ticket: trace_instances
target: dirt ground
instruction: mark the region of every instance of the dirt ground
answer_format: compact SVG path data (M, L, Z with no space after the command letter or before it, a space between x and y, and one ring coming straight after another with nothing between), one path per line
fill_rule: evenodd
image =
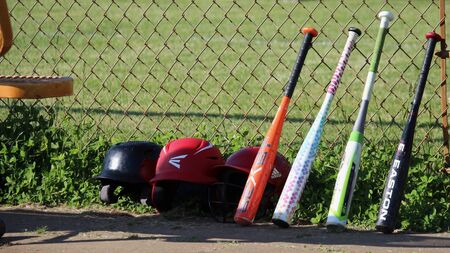
M271 224L260 224L248 227L241 227L235 224L220 224L209 218L174 218L169 220L159 215L132 216L127 214L63 208L32 208L2 207L0 211L0 216L5 222L7 226L7 232L0 240L0 252L121 252L238 252L279 253L292 252L450 252L450 233L419 234L407 233L399 233L391 235L385 235L370 231L363 231L351 230L344 233L328 233L324 227L310 226L297 226L286 229L281 229Z

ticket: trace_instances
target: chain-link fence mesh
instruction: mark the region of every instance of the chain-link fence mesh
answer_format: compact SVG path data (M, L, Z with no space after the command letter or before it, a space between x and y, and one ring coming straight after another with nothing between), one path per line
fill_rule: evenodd
M299 32L300 27L311 26L320 31L307 58L292 101L281 139L281 151L297 150L314 119L324 98L325 92L345 42L348 26L359 27L363 32L351 56L324 130L323 142L330 146L347 139L356 116L379 25L376 15L382 10L391 10L396 16L386 39L367 119L366 141L370 142L389 141L397 143L406 119L424 54L425 32L439 29L439 1L322 0L278 1L203 1L195 0L163 1L155 0L99 1L77 0L39 1L21 0L8 1L15 38L13 48L0 62L0 74L5 75L68 75L75 79L75 94L68 98L37 101L35 105L53 105L75 124L90 122L96 124L94 129L118 140L137 139L151 139L156 134L172 131L179 137L193 135L198 132L217 134L250 132L249 139L264 135L276 111L282 95L282 90L288 79L303 37ZM435 57L429 76L416 131L416 150L425 143L437 148L442 148L439 59ZM1 106L7 109L13 102L4 98Z

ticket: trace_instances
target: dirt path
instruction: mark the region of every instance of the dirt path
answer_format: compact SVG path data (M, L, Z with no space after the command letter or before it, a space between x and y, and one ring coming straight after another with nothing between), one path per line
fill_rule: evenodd
M300 226L287 229L280 229L270 224L261 224L249 227L241 227L234 224L219 224L207 218L188 218L168 220L158 215L150 215L137 217L121 214L112 214L93 211L78 211L63 209L40 210L21 208L0 208L0 217L7 223L7 232L1 240L0 252L118 252L122 253L137 252L253 252L263 253L306 252L444 252L450 252L450 233L428 234L405 234L384 235L370 231L351 231L338 234L326 232L326 229L313 226Z

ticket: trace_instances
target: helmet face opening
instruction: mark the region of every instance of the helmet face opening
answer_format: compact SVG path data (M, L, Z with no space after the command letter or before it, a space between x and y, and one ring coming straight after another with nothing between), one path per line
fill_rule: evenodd
M237 171L230 170L226 170L221 173L219 181L211 185L208 190L208 203L209 209L214 219L219 222L226 223L230 223L234 222L233 217L244 188L247 177L245 173Z
M234 169L229 169L221 172L219 176L219 181L211 185L208 190L208 205L211 214L216 221L224 223L233 223L235 219L233 219L247 180L248 174ZM274 187L268 183L267 185L257 213L256 219L260 219L266 215L272 206L271 198L274 194Z
M161 213L167 212L177 207L185 207L189 209L195 209L196 211L205 210L206 205L207 201L208 187L205 185L192 183L188 182L178 181L162 181L153 185L152 196L152 203L155 208Z
M241 149L229 156L224 165L216 166L218 181L212 184L209 189L208 196L208 203L210 211L216 221L227 223L234 222L234 215L253 164L260 147L246 147ZM257 220L265 217L274 206L274 202L276 198L281 192L290 169L290 163L278 152L274 162L272 174L267 183L256 217Z

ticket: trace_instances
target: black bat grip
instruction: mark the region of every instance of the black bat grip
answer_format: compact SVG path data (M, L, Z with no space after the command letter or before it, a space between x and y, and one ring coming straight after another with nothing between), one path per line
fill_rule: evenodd
M417 116L419 109L424 90L426 82L429 72L432 60L437 42L442 40L440 36L434 32L426 33L426 37L428 40L427 44L428 44L423 64L421 70L415 95L414 100L412 104L412 110L411 116Z
M415 129L417 118L419 112L420 106L424 91L430 68L431 64L434 54L436 44L442 39L437 33L431 32L426 34L427 42L427 47L418 82L416 90L407 121L407 124L402 134L402 140L407 144L405 148L405 153L411 153Z
M377 230L386 233L392 233L396 226L397 218L403 196L404 190L406 184L414 138L415 127L419 109L425 86L431 64L436 43L441 40L440 36L433 32L431 33L427 33L428 44L419 78L415 95L411 107L406 126L405 127L396 152L393 159L386 182L376 225Z
M312 46L312 41L313 37L316 37L318 33L317 32L314 28L305 28L301 30L305 33L305 37L304 40L302 44L293 69L289 80L285 88L284 95L290 98L291 98L295 89L298 79L308 52L309 50Z

